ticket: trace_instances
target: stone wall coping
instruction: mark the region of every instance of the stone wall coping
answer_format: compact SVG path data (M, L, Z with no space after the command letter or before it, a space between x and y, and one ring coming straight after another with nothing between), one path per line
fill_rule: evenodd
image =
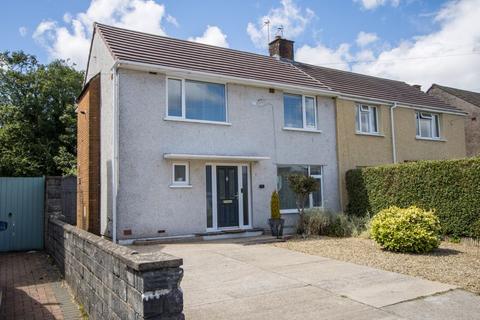
M74 234L88 242L111 254L122 261L131 268L137 271L146 271L164 268L180 267L183 263L183 259L161 252L140 253L129 248L119 245L76 227L54 218L50 218L50 221L60 227L66 232Z

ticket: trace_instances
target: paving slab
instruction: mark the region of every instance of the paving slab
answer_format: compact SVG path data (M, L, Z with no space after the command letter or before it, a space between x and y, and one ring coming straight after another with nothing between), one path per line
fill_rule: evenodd
M450 320L454 319L461 320L467 320L480 319L480 297L472 293L461 290L454 290L443 294L426 297L389 306L383 309L397 315L414 320Z
M196 306L188 306L185 310L186 319L236 319L240 320L247 319L300 319L304 320L315 319L355 319L364 320L371 319L394 320L403 318L387 312L359 303L355 303L348 299L332 295L328 292L312 286L306 286L299 288L292 288L270 292L260 296L253 295L238 299L207 304Z
M409 276L345 262L328 259L323 261L314 263L281 267L277 272L283 275L288 276L330 291L340 295L344 295L356 301L361 302L376 307L381 307L416 298L450 290L457 287L441 283L425 280Z
M477 310L473 304L480 305L480 297L465 293L453 295L455 287L450 285L322 257L310 255L268 245L246 245L239 241L209 241L211 242L183 243L135 247L137 251L158 250L183 258L185 275L181 285L184 291L184 306L187 319L369 319L437 319L435 312L450 316L444 319L463 319L475 319L475 317L463 318L456 310L470 310L468 314ZM452 308L451 314L434 309L435 301L442 301L444 308Z

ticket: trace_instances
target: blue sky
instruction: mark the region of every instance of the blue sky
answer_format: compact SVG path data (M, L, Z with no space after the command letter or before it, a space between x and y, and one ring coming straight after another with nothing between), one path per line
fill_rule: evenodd
M209 0L197 1L127 0L35 0L12 1L3 1L0 16L0 50L22 50L36 55L43 63L55 58L71 59L80 69L84 66L88 48L91 22L95 20L124 27L248 51L266 53L266 29L262 27L262 21L268 18L271 22L271 34L275 33L277 25L283 25L285 37L295 40L296 56L300 61L423 84L424 88L434 82L480 91L480 77L472 69L480 70L480 24L475 17L480 16L480 0L445 1L397 0L357 0L323 1L304 0L230 1Z

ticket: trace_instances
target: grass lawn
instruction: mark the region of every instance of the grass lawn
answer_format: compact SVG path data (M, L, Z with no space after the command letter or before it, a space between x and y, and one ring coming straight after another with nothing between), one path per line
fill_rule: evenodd
M354 263L405 274L459 286L469 291L480 294L480 246L476 246L471 243L464 243L456 244L448 242L442 242L439 248L428 254L408 254L394 253L382 250L374 241L358 237L346 238L317 237L305 240L301 239L293 239L286 242L272 244L276 246L306 253Z

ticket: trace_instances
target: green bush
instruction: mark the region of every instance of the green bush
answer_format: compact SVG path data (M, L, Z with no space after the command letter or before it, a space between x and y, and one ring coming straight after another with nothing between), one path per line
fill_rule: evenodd
M424 161L351 170L347 172L346 179L349 202L347 209L348 215L362 216L369 214L373 215L383 209L393 206L404 207L415 206L428 210L434 210L440 221L443 234L458 236L473 236L473 228L474 222L480 219L480 157L458 160Z
M385 249L392 251L401 252L423 253L431 251L439 246L440 242L440 223L437 217L432 211L427 211L413 206L405 209L394 207L382 210L372 219L370 233L372 238Z
M366 228L368 221L368 217L350 217L342 213L335 213L327 210L319 209L307 209L305 212L304 219L300 221L297 227L297 233L304 233L309 236L314 235L320 235L338 237L359 236Z

